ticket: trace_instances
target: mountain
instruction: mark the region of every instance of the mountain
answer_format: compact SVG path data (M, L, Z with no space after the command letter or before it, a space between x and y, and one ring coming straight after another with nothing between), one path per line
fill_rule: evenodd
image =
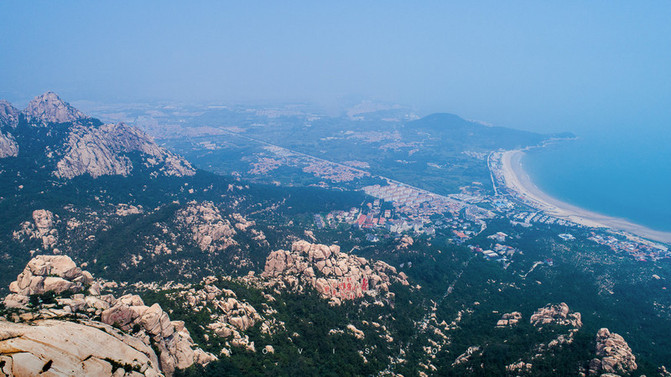
M550 136L527 131L522 131L504 127L488 126L478 122L466 120L454 114L436 113L405 124L404 128L409 131L429 134L435 139L445 144L453 145L457 148L463 149L480 150L513 149L525 146L539 144Z
M60 99L58 95L52 92L47 92L33 99L21 113L29 123L37 124L45 126L51 123L60 123L73 122L87 118L87 116L67 103Z
M33 99L23 111L18 114L15 108L6 102L0 103L0 122L3 126L0 132L0 158L18 157L18 165L24 164L23 169L46 166L53 177L65 179L86 175L95 178L106 175L131 175L134 170L147 170L154 176L187 176L195 174L195 170L187 161L157 145L149 136L136 128L122 124L102 124L98 120L90 118L61 99L54 92L48 92Z

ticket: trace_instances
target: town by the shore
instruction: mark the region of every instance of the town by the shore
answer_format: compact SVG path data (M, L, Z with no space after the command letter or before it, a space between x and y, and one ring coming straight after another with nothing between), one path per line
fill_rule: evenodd
M608 228L613 230L627 232L651 240L671 244L671 232L657 231L638 224L632 223L626 220L599 214L564 202L552 197L539 189L532 181L528 174L523 168L521 160L525 152L521 150L512 150L501 153L501 171L507 188L517 193L519 199L548 215L589 227Z

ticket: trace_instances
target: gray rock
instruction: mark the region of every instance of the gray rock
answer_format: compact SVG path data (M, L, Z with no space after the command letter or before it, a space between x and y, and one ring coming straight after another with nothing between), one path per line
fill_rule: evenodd
M40 125L45 125L49 123L58 123L71 122L87 118L86 115L73 107L68 103L62 100L59 96L52 92L47 92L39 96L34 98L28 105L26 109L22 113L30 123L36 123Z

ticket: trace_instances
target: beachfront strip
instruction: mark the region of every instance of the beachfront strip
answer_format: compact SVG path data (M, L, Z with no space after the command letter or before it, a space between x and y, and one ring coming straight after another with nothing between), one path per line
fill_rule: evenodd
M488 158L488 165L492 178L494 191L500 196L506 196L518 204L515 211L510 212L508 216L512 223L528 227L534 224L555 224L568 227L587 228L594 229L589 240L608 247L615 252L624 252L641 261L662 259L670 257L669 249L666 245L638 237L628 232L615 230L608 227L592 227L565 219L556 217L548 213L546 209L553 206L543 203L539 203L538 199L531 198L524 193L519 191L519 188L507 181L506 174L514 174L511 168L504 166L504 153L514 151L497 151L491 153ZM560 234L559 237L566 241L572 240L573 236L569 234Z
M508 219L512 225L524 227L560 226L564 233L558 233L557 238L565 242L575 241L575 236L566 230L573 229L593 229L592 236L586 239L608 247L615 252L624 252L641 261L665 258L670 256L667 246L608 229L594 229L588 226L554 216L537 208L514 190L508 188L498 165L496 153L492 153L489 162L497 194L493 195L484 194L481 185L476 182L469 186L461 187L461 193L443 196L396 181L387 179L387 185L373 185L364 187L363 191L375 199L349 211L332 211L324 216L320 214L315 215L315 224L319 230L327 227L336 228L340 223L367 231L366 240L376 243L380 237L387 237L391 234L399 234L406 233L431 236L439 229L448 230L452 236L451 241L458 244L464 243L476 236L486 229L488 221L496 217ZM505 234L499 233L489 236L498 242L486 250L476 245L469 245L470 249L488 258L508 264L509 259L517 250L504 244ZM376 230L383 230L389 233L381 234Z

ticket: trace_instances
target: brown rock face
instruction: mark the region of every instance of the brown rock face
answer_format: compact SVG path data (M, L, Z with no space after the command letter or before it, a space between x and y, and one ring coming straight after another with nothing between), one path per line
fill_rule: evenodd
M507 313L503 314L501 319L497 322L496 327L502 328L515 325L520 321L522 317L521 313L516 311L516 312Z
M212 283L217 279L213 277L203 278L203 287L198 289L193 287L174 294L181 299L190 310L196 313L206 310L207 306L211 305L217 309L210 316L211 322L205 326L214 332L216 336L227 339L220 354L230 355L231 346L243 348L255 352L255 345L244 332L251 328L258 322L262 321L261 331L268 334L273 323L265 322L255 308L249 303L237 298L233 291L226 289L221 289Z
M29 122L42 124L71 122L87 118L85 114L76 109L66 102L61 100L59 96L52 92L46 92L31 101L23 112Z
M636 361L631 349L623 337L616 333L612 333L606 328L602 328L597 332L596 339L596 353L597 357L591 361L589 371L590 375L597 375L607 373L627 374L632 372L637 369Z
M332 245L312 244L306 241L298 241L293 243L291 251L280 250L274 251L267 257L265 268L262 276L269 278L278 278L286 284L293 285L298 283L298 279L311 285L323 296L327 298L346 299L354 299L364 295L375 296L380 292L387 292L391 283L396 282L407 285L407 277L402 273L398 274L395 268L383 262L379 261L373 263L363 258L340 252L339 245Z
M197 360L211 361L214 357L198 349L193 350L194 344L189 332L180 321L171 321L167 313L163 311L159 304L155 304L150 307L145 305L140 297L135 295L126 295L116 299L110 299L110 307L102 312L101 321L109 325L119 326L125 331L130 331L138 324L140 329L139 337L151 338L150 342L158 348L161 370L168 376L173 374L176 368L183 369L189 367Z
M135 167L129 157L131 153L139 153L142 165L151 169L152 178L159 175L168 176L193 176L196 170L184 159L157 145L153 139L137 128L120 123L96 126L93 122L87 121L88 117L61 99L54 92L48 92L32 100L23 112L19 113L15 108L5 101L0 101L0 158L18 156L20 146L9 132L18 125L21 113L32 126L44 127L51 123L72 123L68 128L69 133L65 142L59 145L48 145L45 153L47 158L56 164L55 170L51 172L57 177L68 179L83 175L89 175L95 178L105 175L117 175L128 176ZM54 165L48 164L51 170Z
M43 210L35 210L32 215L35 225L39 234L39 236L43 236L50 232L52 228L54 223L53 218L53 213L47 210L41 209Z

